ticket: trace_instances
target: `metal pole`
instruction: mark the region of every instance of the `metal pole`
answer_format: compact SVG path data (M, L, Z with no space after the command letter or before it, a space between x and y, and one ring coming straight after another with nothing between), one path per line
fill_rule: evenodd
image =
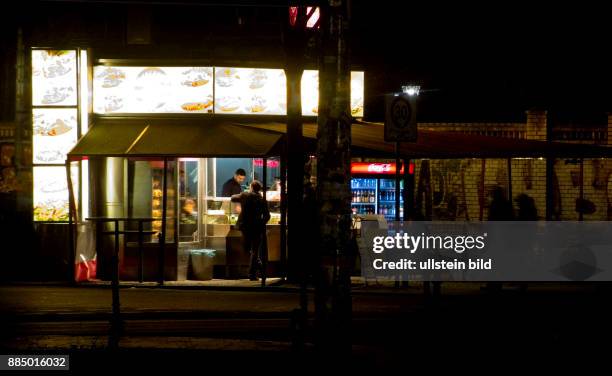
M162 223L161 228L162 230L160 240L159 263L159 268L158 281L159 285L163 285L164 281L165 257L166 230L167 218L167 172L168 164L167 157L164 157L163 164L163 183L162 190L163 188L162 205Z
M549 221L553 219L554 202L553 198L554 192L553 175L554 177L554 158L547 156L546 159L546 220Z
M584 171L583 158L580 158L580 184L579 195L581 204L579 207L579 216L578 221L583 221L584 196Z
M512 187L512 159L508 157L507 161L507 165L508 185L508 190L507 188L508 197L507 197L511 204L512 205L513 196Z
M410 172L411 160L406 158L404 162L405 163L404 170L405 184L404 191L405 189L404 200L404 219L414 219L414 190L415 186L414 171Z
M261 287L265 287L267 271L267 251L268 253L267 244L267 224L264 224L264 231L260 246L260 257L262 264L262 268L261 273L262 277L261 282ZM267 158L264 157L262 160L263 161L262 170L262 184L263 196L265 204L267 205Z
M76 207L74 199L74 194L71 174L70 167L70 161L66 160L65 164L66 168L67 180L69 195L69 264L69 280L71 283L75 283L74 274L74 270L76 262L76 251L75 234L74 227L75 222L78 223L78 219L76 211ZM73 223L73 217L75 220Z
M284 47L286 55L285 68L287 87L287 148L285 149L288 167L288 178L291 189L288 193L287 209L291 220L291 229L288 234L287 247L292 256L287 256L287 267L286 271L288 280L297 281L300 268L299 262L302 240L302 226L303 176L304 161L303 156L303 132L301 98L301 80L304 62L304 55L308 40L305 33L307 20L306 13L306 7L298 7L298 16L295 24L284 29Z
M286 278L287 274L287 256L286 258L287 250L287 206L286 183L286 177L287 175L286 170L287 166L286 159L285 155L282 155L280 160L281 176L281 180L280 184L281 186L280 203L281 207L280 232L280 253L281 275L282 278Z
M480 193L479 201L480 205L479 220L481 221L483 220L484 210L485 201L486 199L484 190L485 182L485 174L486 160L483 158L481 162L481 172L480 189L481 195Z
M400 172L401 168L400 151L400 143L401 142L397 141L395 147L395 152L396 156L395 163L396 167L395 168L395 193L394 197L395 201L395 221L399 222L401 220L400 213L400 196L401 192L400 187Z
M122 331L122 325L120 313L119 279L119 220L114 220L114 250L112 260L112 310L111 333L109 341L109 346L115 349L118 345L119 337Z
M143 221L139 219L138 224L138 243L139 263L138 268L139 282L142 283L144 279L144 273L143 240Z

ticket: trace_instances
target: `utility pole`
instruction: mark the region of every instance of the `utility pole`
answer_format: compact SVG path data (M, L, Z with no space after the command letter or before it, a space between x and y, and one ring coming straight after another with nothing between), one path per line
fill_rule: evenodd
M350 169L351 122L350 107L350 72L348 42L350 0L328 0L321 2L321 54L319 62L319 93L317 147L317 193L319 217L320 239L318 265L315 288L315 345L321 350L327 353L342 354L350 351L350 322L351 318L350 271L352 252Z
M306 6L296 6L290 8L288 27L285 29L284 38L285 53L286 57L285 70L287 85L287 162L288 228L287 247L290 253L287 262L286 276L289 281L295 281L299 280L304 250L302 249L303 239L302 230L304 226L301 219L303 210L302 206L304 190L303 184L305 159L303 147L303 132L301 98L301 79L304 68L304 60L308 37L306 26L308 18Z

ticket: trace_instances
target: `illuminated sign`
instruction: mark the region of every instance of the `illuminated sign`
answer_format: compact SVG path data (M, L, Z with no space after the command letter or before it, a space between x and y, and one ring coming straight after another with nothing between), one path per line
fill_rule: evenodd
M127 113L201 113L267 115L286 115L287 111L286 93L287 89L284 69L239 68L233 67L139 67L117 66L95 66L93 84L94 112L100 114ZM302 93L302 112L304 116L318 116L318 91L319 79L317 70L305 70L301 80ZM364 97L364 71L352 71L351 75L350 88L351 115L358 118L363 117Z
M80 121L87 122L88 95L87 84L87 51L74 50L33 49L31 57L32 101L32 122L33 220L38 221L68 221L68 205L69 199L65 163L69 150L76 144L79 133ZM76 201L79 197L79 174L83 173L83 181L86 186L88 180L86 166L82 167L77 163L71 165L70 169ZM88 192L84 192L82 196L86 202ZM79 106L81 106L81 120L79 117ZM81 104L77 102L80 93ZM81 131L86 131L86 127L82 127ZM87 214L86 209L81 212ZM78 68L80 63L80 73Z
M77 102L77 80L76 57L76 50L34 50L32 53L32 106L76 106Z
M35 221L67 221L69 212L69 194L65 167L33 167L33 178L34 188L33 192L34 218ZM71 169L72 181L75 186L75 192L78 192L78 169Z
M93 86L94 94L94 112L103 114L112 113L205 113L212 112L213 104L213 67L125 67L95 66Z
M263 69L247 68L215 67L215 113L242 114L255 114L282 115L286 114L286 79L284 69Z
M269 168L278 168L280 165L280 161L278 160L273 159L271 160L267 160L266 166ZM263 160L261 159L253 159L253 166L256 167L263 167Z
M77 109L33 109L33 164L64 164L67 154L76 143L77 139Z
M351 165L351 174L376 174L391 175L396 173L396 163L380 163L358 162L352 162ZM408 173L413 174L414 172L414 163L410 163ZM399 173L404 173L403 165Z
M301 83L302 109L303 116L318 116L319 86L319 72L316 70L305 70L303 73ZM350 92L351 116L358 118L363 117L364 99L364 71L351 71Z

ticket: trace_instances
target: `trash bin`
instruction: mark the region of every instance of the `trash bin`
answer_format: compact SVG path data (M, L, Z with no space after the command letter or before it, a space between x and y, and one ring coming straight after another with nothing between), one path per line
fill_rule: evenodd
M213 262L215 255L216 250L208 249L195 249L190 251L191 260L193 275L194 279L199 280L211 280L213 273Z

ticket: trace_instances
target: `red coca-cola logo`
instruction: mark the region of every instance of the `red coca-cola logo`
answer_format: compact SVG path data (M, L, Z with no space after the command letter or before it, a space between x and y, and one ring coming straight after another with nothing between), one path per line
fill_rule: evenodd
M391 164L369 164L368 167L368 172L380 173L389 172L391 171Z

